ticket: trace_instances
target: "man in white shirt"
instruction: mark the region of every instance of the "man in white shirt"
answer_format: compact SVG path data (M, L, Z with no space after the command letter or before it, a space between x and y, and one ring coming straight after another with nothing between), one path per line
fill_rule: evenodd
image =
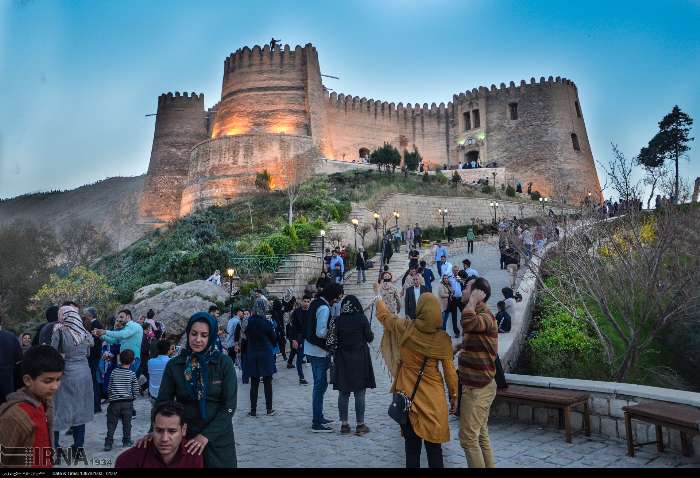
M156 344L158 356L148 360L149 384L148 382L149 397L152 404L153 404L158 396L160 386L165 368L170 358L169 355L171 344L168 340L161 339Z
M471 267L471 261L468 259L466 259L462 261L463 265L463 269L466 273L468 278L469 277L479 277L479 274L477 270Z

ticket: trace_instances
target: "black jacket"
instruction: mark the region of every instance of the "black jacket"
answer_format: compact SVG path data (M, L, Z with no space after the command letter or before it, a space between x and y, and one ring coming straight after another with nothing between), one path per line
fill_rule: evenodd
M360 314L353 315L341 315L336 322L336 329L338 341L337 349L334 355L335 371L335 376L333 380L333 389L346 392L354 392L369 388L376 388L374 373L368 343L373 341L374 336L367 318Z
M299 307L293 311L287 326L287 336L289 340L296 340L303 345L305 328L308 317L309 310L304 311L302 307Z
M417 303L415 299L415 295L413 291L413 287L406 289L405 293L404 302L404 309L406 317L410 317L414 321L416 317L416 309ZM429 292L425 286L420 286L420 295Z

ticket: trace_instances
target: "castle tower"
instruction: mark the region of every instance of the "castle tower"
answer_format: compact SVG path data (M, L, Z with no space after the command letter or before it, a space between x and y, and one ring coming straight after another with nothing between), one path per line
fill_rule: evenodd
M498 89L494 84L489 88L481 87L455 97L452 121L454 149L450 161L454 164L478 158L483 166L495 162L497 166L506 168L508 178L514 177L525 189L528 182L533 182L532 190L555 199L566 198L569 202L580 203L589 193L602 202L602 196L576 86L573 82L564 78L550 76L546 81L543 76L537 83L533 77L529 84L522 80L518 87L512 81L508 87L503 82Z
M179 218L182 192L189 168L190 151L196 144L207 139L207 117L204 110L204 95L175 92L159 95L153 143L149 166L142 196L139 207L142 221L160 224Z

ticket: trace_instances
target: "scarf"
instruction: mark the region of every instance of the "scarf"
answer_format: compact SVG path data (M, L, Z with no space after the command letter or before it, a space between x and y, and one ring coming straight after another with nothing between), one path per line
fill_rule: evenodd
M425 293L420 296L417 306L415 320L395 318L399 320L408 320L408 326L402 334L392 332L385 328L380 347L380 352L392 379L398 375L400 363L400 347L406 347L425 357L440 360L452 360L452 343L448 334L442 330L442 320L439 301L437 297L431 293Z
M75 346L79 345L91 338L91 334L84 327L82 319L77 308L73 306L67 305L60 308L58 314L58 322L55 327L56 330L66 329L73 340Z
M186 328L186 337L187 335L186 347L183 352L186 357L186 362L184 374L187 387L190 397L198 402L200 416L203 420L207 420L206 411L206 403L208 395L209 377L209 363L218 360L220 356L220 352L217 346L219 339L217 333L218 329L216 319L206 312L198 312L191 316ZM209 335L207 347L201 352L193 352L189 343L189 336L192 326L197 322L201 322L206 323L209 327Z
M364 315L364 309L359 301L356 296L352 295L347 295L342 301L340 307L340 315L351 315L360 314Z

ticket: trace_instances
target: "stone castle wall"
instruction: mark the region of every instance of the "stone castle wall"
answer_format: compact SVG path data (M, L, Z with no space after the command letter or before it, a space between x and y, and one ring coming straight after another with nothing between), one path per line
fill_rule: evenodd
M158 103L153 144L148 170L139 206L139 214L143 222L166 222L176 219L179 215L183 188L189 172L190 152L194 146L207 138L207 124L204 109L204 95L175 92L161 95L158 99Z

